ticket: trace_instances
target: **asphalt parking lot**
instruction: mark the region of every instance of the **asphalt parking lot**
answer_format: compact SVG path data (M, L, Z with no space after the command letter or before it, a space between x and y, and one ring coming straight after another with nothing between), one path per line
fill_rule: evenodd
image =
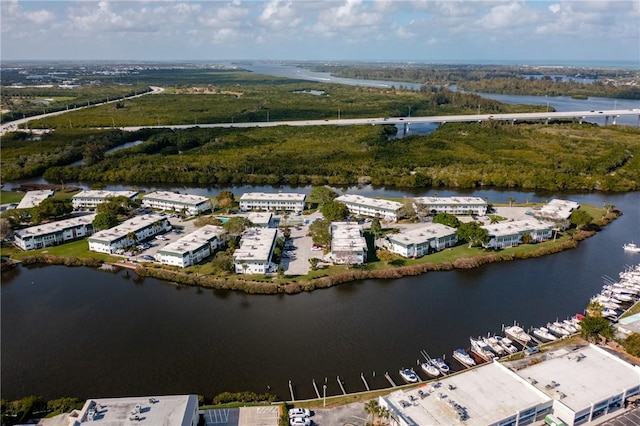
M279 421L280 411L279 406L258 406L256 407L251 407L231 408L202 410L201 414L203 418L205 426L277 426Z
M361 426L367 424L367 414L364 409L365 402L354 403L329 409L318 409L312 410L312 415L311 419L314 425L321 426L348 426L346 425Z

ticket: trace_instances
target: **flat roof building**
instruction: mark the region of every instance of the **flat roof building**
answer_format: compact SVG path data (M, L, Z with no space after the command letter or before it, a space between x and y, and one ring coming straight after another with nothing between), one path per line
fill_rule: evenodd
M531 238L531 242L539 242L546 241L552 238L554 225L548 222L542 222L534 218L530 219L502 222L481 226L489 232L489 242L484 246L487 248L501 249L519 245L523 242L523 236L528 233Z
M305 206L306 194L300 193L272 193L251 192L242 194L240 201L240 209L244 211L257 210L272 211L278 211L282 210L287 211L302 212Z
M138 194L138 191L124 191L96 190L86 190L78 193L72 197L72 201L74 209L95 209L97 205L103 203L109 198L122 196L134 201Z
M345 194L335 198L335 201L345 204L352 214L374 217L378 214L381 219L388 221L397 221L399 212L403 205L399 202L387 200L370 198L351 194Z
M199 420L198 399L197 395L168 395L166 396L110 398L99 398L87 400L82 409L74 411L68 415L68 426L78 426L88 424L115 426L135 425L166 426L196 426Z
M561 348L547 354L546 360L514 372L524 378L539 391L554 399L553 413L569 426L582 424L593 421L598 417L619 409L629 397L640 394L640 367L632 365L594 345L590 345L573 350Z
M277 229L271 228L249 228L242 235L240 242L233 255L234 266L236 273L247 274L262 274L272 272L277 267L272 261L273 251L276 245Z
M137 243L163 232L170 230L171 226L166 217L155 214L149 214L147 215L137 216L122 223L112 228L100 231L94 234L88 239L89 245L89 250L99 252L110 254L114 253L119 249L125 249Z
M388 408L390 413L390 423L394 426L414 426L437 425L449 426L461 423L468 426L512 426L530 424L536 420L540 420L551 411L553 399L532 387L499 363L492 362L453 376L445 377L436 382L408 390L400 390L379 398L380 406Z
M484 216L487 212L487 202L483 199L479 197L415 197L414 202L418 208L425 209L431 214L446 213L456 215L475 215Z
M38 206L44 199L52 197L54 194L54 190L35 190L33 191L28 191L21 200L16 208L19 209L29 209Z
M95 218L95 214L83 214L83 215L58 221L38 225L14 231L14 243L23 250L29 250L58 245L63 243L90 236L94 231L92 223Z
M272 226L272 214L267 212L252 212L247 215L247 219L256 227L263 227L267 228Z
M402 231L395 234L388 234L383 241L382 246L391 252L407 258L416 257L421 257L427 254L445 249L456 245L458 241L456 229L442 224L432 223L410 230Z
M362 232L362 226L356 223L348 222L332 222L330 230L331 234L331 248L330 257L334 264L360 265L366 263L367 259L367 244Z
M158 250L155 257L157 261L163 264L177 266L184 268L198 263L209 256L216 250L223 246L225 242L222 237L226 232L221 226L205 225L200 228L174 242L168 244L164 247Z
M212 207L210 199L207 197L195 195L164 191L156 191L142 197L142 205L153 208L163 210L169 210L177 212L185 212L190 215L194 216L202 212L210 211Z
M569 219L573 211L578 209L581 205L579 203L567 200L556 199L552 199L540 209L538 213L542 217L550 219L562 219L564 220Z

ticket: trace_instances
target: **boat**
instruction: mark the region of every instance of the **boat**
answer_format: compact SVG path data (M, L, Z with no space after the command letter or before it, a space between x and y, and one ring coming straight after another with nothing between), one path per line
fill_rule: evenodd
M485 344L490 348L490 350L500 357L506 355L507 353L506 349L493 337L486 337L482 339Z
M504 328L504 333L505 331L506 336L521 343L526 346L531 340L531 336L526 333L521 327L517 325L512 325L514 326L509 326Z
M614 309L612 309L605 307L603 311L602 312L602 316L605 317L612 319L617 319L617 318L619 315L618 311Z
M561 338L569 336L570 333L562 327L559 323L555 322L553 323L549 323L548 322L547 327L550 332L556 336Z
M632 243L627 243L623 245L623 249L626 251L632 252L635 253L640 253L640 247L638 247L635 243L631 242Z
M410 368L403 368L399 370L399 372L400 376L408 383L414 383L418 382L418 377L414 370Z
M532 334L537 338L545 342L547 342L557 340L556 336L555 336L549 332L549 330L545 327L534 327L532 330Z
M434 378L439 376L440 374L440 370L436 367L433 365L431 361L427 361L421 364L421 366L422 370L429 376L434 377Z
M579 327L578 327L571 322L570 320L566 319L562 321L563 327L566 330L571 334L574 334L578 332L579 331Z
M432 365L434 365L440 372L444 374L448 374L450 372L450 368L449 367L442 358L436 358L431 360Z
M471 350L474 353L484 360L487 361L492 361L495 356L495 354L491 351L489 347L482 339L478 339L470 338Z
M493 336L498 342L508 353L513 354L518 352L518 348L514 345L511 339L497 335Z
M475 366L476 364L475 360L463 349L458 348L460 349L456 349L453 353L453 357L463 365L469 367Z

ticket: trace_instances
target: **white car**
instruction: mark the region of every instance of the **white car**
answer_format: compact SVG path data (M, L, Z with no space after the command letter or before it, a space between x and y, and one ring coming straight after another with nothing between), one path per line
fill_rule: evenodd
M310 417L310 410L303 408L293 408L289 410L289 416L290 418L301 417Z
M309 418L303 417L295 417L290 419L290 425L293 426L309 426L311 425L311 421Z

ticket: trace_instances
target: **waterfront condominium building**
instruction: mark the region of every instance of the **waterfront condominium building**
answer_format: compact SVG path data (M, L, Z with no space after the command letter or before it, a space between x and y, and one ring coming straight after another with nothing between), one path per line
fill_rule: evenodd
M75 426L88 425L94 425L123 426L141 424L171 426L195 426L199 424L199 418L198 399L197 395L164 395L160 396L129 397L115 398L99 398L87 400L81 410L74 410L68 415L65 423L55 422L55 425ZM50 424L45 422L44 426Z
M251 222L254 227L264 227L268 228L273 226L272 214L267 212L252 212L247 215L247 219Z
M579 203L567 200L553 199L538 210L533 210L534 217L544 221L551 221L558 225L561 229L565 229L569 227L571 214L580 207Z
M418 228L400 232L395 234L389 234L382 240L381 245L391 252L407 258L416 257L421 257L427 254L457 245L458 237L456 233L456 229L448 226L436 223L431 223Z
M554 225L549 222L543 222L533 219L502 222L481 226L488 231L489 237L489 242L484 246L488 248L500 249L520 245L525 234L529 234L532 242L540 242L548 240L552 238Z
M53 197L55 191L51 190L36 190L32 191L28 191L20 201L16 208L17 209L29 209L38 206L44 199L48 198Z
M154 214L149 214L132 218L115 227L94 233L88 240L89 244L89 250L99 252L110 254L116 253L117 249L126 249L140 242L150 238L160 233L170 230L171 226L166 217Z
M382 220L397 222L399 212L403 205L401 203L393 201L380 199L376 199L350 194L345 194L335 198L335 201L345 204L352 214L366 216L375 217L377 214Z
M272 261L273 251L276 245L277 228L249 228L242 235L240 242L233 255L234 268L236 273L245 274L263 274L275 271L276 266Z
M188 194L183 194L175 192L159 191L142 196L142 205L153 208L163 210L168 210L178 212L184 212L191 216L194 216L200 213L208 211L212 208L210 199L207 197Z
M367 259L367 244L362 232L362 226L356 223L350 222L331 222L331 248L330 257L334 264L359 265L366 263Z
M475 215L484 216L487 212L487 202L483 199L479 197L417 197L413 199L417 208L424 210L431 214L446 213L456 215Z
M91 190L85 190L87 191L82 191L72 197L73 208L77 210L84 209L95 209L97 205L103 203L109 198L122 196L134 201L138 194L138 191L129 191Z
M14 244L23 250L29 250L58 245L67 242L88 236L92 234L94 230L92 223L95 217L95 214L85 214L80 216L21 229L14 232Z
M205 225L204 226L172 243L168 244L157 252L155 257L157 261L163 264L182 267L182 268L196 264L212 254L216 250L223 246L225 241L222 237L226 232L221 226Z
M251 192L249 193L244 193L240 198L240 209L244 211L256 210L273 211L278 211L282 210L287 211L301 212L304 211L306 195L301 193L269 193Z

